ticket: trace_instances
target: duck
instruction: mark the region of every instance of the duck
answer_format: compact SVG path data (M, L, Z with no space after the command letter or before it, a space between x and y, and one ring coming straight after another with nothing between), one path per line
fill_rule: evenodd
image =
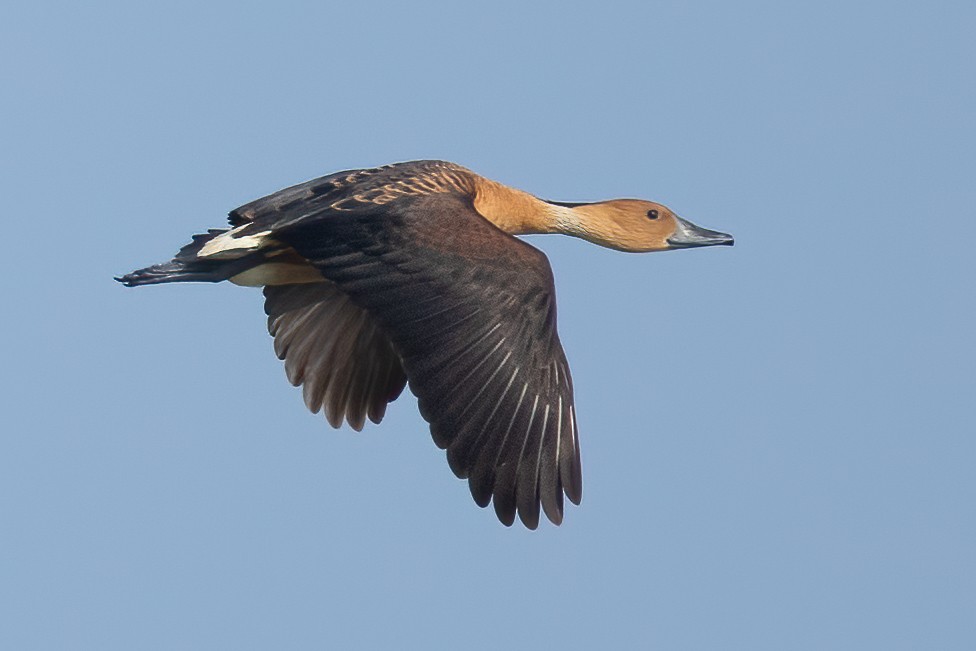
M344 422L359 432L368 420L377 424L408 383L435 444L444 451L456 477L467 480L473 500L483 508L491 504L499 521L510 527L517 517L529 530L538 528L541 511L555 526L563 522L564 497L577 506L582 500L582 473L577 414L569 365L558 335L553 273L546 255L517 236L531 234L565 234L622 252L651 252L734 244L733 236L694 225L658 202L635 199L577 202L549 201L479 175L462 166L445 161L421 160L338 172L289 187L231 210L227 227L197 235L170 260L115 278L127 287L176 282L222 282L263 289L267 327L290 384L301 387L305 405L338 429Z

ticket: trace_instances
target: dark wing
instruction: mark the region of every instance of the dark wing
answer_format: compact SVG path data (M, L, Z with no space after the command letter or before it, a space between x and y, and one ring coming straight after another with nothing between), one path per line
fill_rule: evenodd
M406 378L398 357L389 339L378 327L374 319L362 308L356 305L331 282L314 283L270 286L264 288L268 326L277 356L285 362L286 375L294 386L303 385L303 397L308 408L314 413L322 409L332 427L339 427L344 419L357 431L362 429L367 417L378 424L385 413L387 404L398 397L405 385Z
M230 212L228 218L231 226L240 226L253 222L266 223L271 221L279 225L303 219L308 215L324 210L346 210L349 205L366 203L380 205L404 197L450 192L472 193L474 188L470 172L452 163L434 160L425 160L393 164L380 167L342 171L294 185L241 206Z
M548 518L558 525L563 515L562 493L575 503L581 501L581 471L571 377L556 331L555 298L551 270L543 253L500 230L481 217L465 197L446 193L398 198L384 205L354 202L341 210L304 211L302 216L281 215L273 237L292 246L356 303L370 313L392 341L438 447L446 448L451 469L461 478L467 478L476 503L484 507L492 500L499 519L509 526L517 514L529 529L538 526L540 502Z

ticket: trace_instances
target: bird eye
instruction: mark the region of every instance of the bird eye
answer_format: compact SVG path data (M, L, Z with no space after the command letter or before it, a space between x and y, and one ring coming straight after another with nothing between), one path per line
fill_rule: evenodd
M647 217L650 219L656 219L660 216L659 215L658 211L656 209L652 209L647 212Z

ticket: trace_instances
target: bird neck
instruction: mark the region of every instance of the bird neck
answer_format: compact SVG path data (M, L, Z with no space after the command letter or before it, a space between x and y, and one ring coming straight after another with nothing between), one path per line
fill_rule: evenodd
M555 233L561 233L579 236L584 229L580 229L580 214L573 208L551 204L525 192L479 176L475 182L474 207L480 214L502 230L513 235Z

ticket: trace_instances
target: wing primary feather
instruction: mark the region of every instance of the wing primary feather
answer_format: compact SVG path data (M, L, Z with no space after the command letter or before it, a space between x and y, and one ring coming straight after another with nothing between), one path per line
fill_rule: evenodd
M516 495L519 516L523 523L532 530L538 527L540 511L539 496L539 462L541 449L547 424L549 407L547 403L543 411L541 425L537 425L540 397L537 393L533 406L530 424L526 431L515 480L516 484ZM538 433L533 432L537 427Z
M479 418L480 414L489 407L489 403L479 400L485 391L490 387L495 378L506 364L513 352L509 351L488 378L482 383L480 388L474 396L470 398L456 419L461 425L448 449L448 457L449 465L458 477L463 479L468 477L477 448L474 443L480 439L480 433L484 432L487 423ZM495 407L492 411L492 415L497 408L497 402ZM471 411L474 406L475 410Z
M469 478L469 488L477 504L482 507L486 507L491 500L494 482L494 470L499 450L504 442L504 436L497 436L481 443L486 436L490 437L492 432L490 426L496 414L503 403L519 372L519 367L516 367L502 392L496 400L491 412L485 420L472 449L476 454L475 464Z
M543 509L550 521L557 525L561 523L563 515L563 494L559 471L559 461L561 446L563 407L562 396L558 395L554 418L555 422L555 429L554 436L547 436L546 442L540 450L541 458L540 496Z
M560 474L565 494L574 504L579 504L582 496L582 483L580 457L580 453L578 441L578 430L576 422L574 405L569 405L570 433L568 437L571 442L571 449L566 452L560 454Z
M492 465L493 481L493 501L496 514L500 521L507 526L513 524L516 512L516 506L514 498L514 482L504 482L503 474L507 472L507 468L516 464L510 460L502 460L499 465L499 461L504 456L510 435L518 417L529 385L526 381L523 385L522 390L508 426L504 435L495 461Z
M556 433L553 426L554 419L550 420L549 416L553 410L551 404L546 403L546 409L542 419L542 434L543 438L539 445L539 449L536 455L535 470L536 496L542 504L542 508L550 522L557 525L562 523L563 513L561 499L563 494L562 487L559 482L559 447L556 443ZM535 508L538 509L538 503Z
M518 399L516 409L512 411L508 424L504 430L492 431L488 427L504 402L519 373L517 366L496 403L494 409L486 420L486 426L482 435L489 437L481 448L469 479L469 488L476 502L483 507L487 506L492 500L495 483L496 468L501 451L518 414L518 410L528 386L523 387L523 391ZM498 508L496 504L496 513Z
M461 420L467 415L472 406L479 404L478 401L481 396L490 385L491 382L507 363L512 355L512 351L510 349L503 358L496 368L483 384L481 388L473 398L469 401L458 415L458 419Z
M501 503L507 514L509 507L513 512L519 506L518 481L519 471L526 444L533 438L532 434L539 398L536 393L528 418L528 423L518 429L515 437L512 441L515 450L507 454L503 451L503 460L496 477L494 496L496 507ZM533 530L538 524L538 516L534 522L531 516L531 512L523 513L520 507L519 513L525 526Z
M504 342L504 336L490 351L468 369L464 376L459 379L451 379L452 389L448 391L438 392L431 397L425 400L426 404L425 411L429 410L432 414L437 412L439 407L456 403L459 398L464 398L461 394L465 388L465 384L485 363L498 349ZM450 439L438 443L439 446L443 448L447 446L453 438L453 432ZM455 421L460 419L454 418Z

